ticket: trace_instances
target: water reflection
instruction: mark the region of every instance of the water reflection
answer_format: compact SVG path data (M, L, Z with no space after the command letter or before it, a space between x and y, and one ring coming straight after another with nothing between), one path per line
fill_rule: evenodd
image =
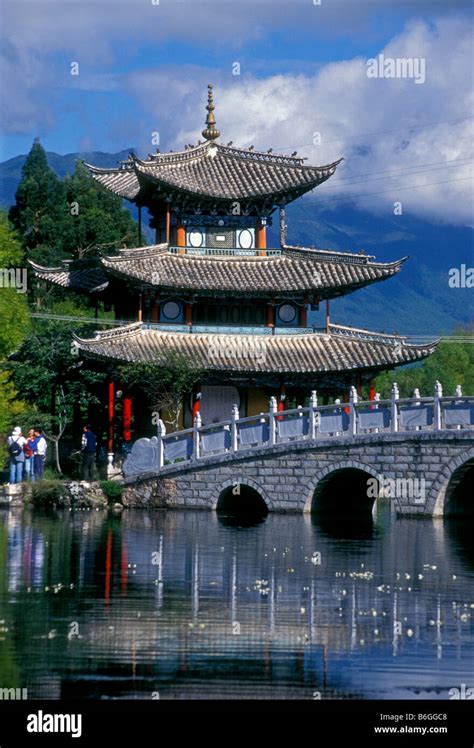
M81 697L191 698L314 698L315 693L324 698L448 698L448 688L471 685L474 662L474 608L472 534L458 524L395 518L382 511L375 520L341 522L322 517L271 515L252 523L208 512L124 512L118 515L94 511L64 512L55 516L12 510L0 512L0 686L28 688L29 697Z

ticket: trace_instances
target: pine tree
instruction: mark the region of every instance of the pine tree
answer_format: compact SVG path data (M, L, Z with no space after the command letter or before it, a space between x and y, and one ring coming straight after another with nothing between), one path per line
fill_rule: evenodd
M21 235L24 247L28 250L43 246L56 250L60 253L62 244L61 239L65 217L65 201L64 186L47 164L46 154L37 137L23 167L21 181L16 192L15 203L10 210L9 217L13 225Z

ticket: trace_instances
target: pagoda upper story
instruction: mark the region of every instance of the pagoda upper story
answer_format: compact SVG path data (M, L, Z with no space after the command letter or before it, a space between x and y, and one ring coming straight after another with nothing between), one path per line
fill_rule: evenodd
M208 85L207 124L202 133L204 140L196 145L187 145L183 151L151 154L145 161L133 155L117 169L105 169L87 165L93 178L112 192L148 210L152 217L150 223L156 232L156 243L167 243L198 248L266 248L265 228L276 208L281 208L321 184L334 174L341 159L325 166L307 166L304 158L275 154L270 150L266 152L255 151L252 146L247 149L233 147L231 143L224 145L219 142L220 133L215 122L212 85Z

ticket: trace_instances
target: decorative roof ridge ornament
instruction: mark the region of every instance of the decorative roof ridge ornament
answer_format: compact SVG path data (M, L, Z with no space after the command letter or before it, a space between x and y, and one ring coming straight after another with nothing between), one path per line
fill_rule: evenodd
M216 127L216 122L214 114L215 107L213 97L213 84L208 84L208 102L206 108L208 113L205 121L207 126L202 132L202 136L208 141L213 141L217 139L220 135L220 131Z

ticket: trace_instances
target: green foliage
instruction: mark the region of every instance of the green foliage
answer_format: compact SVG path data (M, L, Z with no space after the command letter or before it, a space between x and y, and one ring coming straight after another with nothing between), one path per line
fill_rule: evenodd
M24 247L29 250L43 244L54 246L57 241L59 231L65 215L65 191L61 182L48 165L45 152L38 139L36 139L22 169L22 178L17 190L15 198L15 204L10 210L9 217L14 226L22 236Z
M119 502L121 498L122 492L122 486L118 482L109 480L100 481L100 486L105 495L110 502Z
M94 182L83 163L78 161L74 174L65 178L64 184L69 211L62 238L62 248L68 255L79 259L88 254L96 254L101 251L108 251L118 246L134 246L137 241L137 225L123 205L120 198Z
M193 366L187 357L173 350L163 352L159 360L148 362L133 362L122 365L119 369L120 376L128 387L136 386L141 388L148 396L152 411L159 412L167 411L171 418L167 423L171 424L173 429L177 429L183 396L189 393L194 385L201 379L202 374L201 370Z
M72 419L74 408L77 407L85 412L90 404L98 404L99 400L94 393L94 385L102 381L105 375L88 369L75 353L72 343L72 337L74 330L84 334L86 328L81 329L76 323L57 321L35 320L31 334L27 338L10 366L13 382L26 400L34 405L39 414L46 414L41 416L46 436L55 443L56 461L57 470L61 472L58 456L58 443ZM66 313L76 316L84 315L84 311L75 307L69 301L52 308L53 313Z
M38 508L53 508L68 505L69 499L66 487L63 481L57 480L44 480L31 483L31 501L34 506Z
M18 393L11 380L9 371L0 367L0 466L4 464L7 457L6 440L7 437L15 426L25 423L23 416L27 408L26 404L18 398Z
M396 371L386 372L376 378L376 390L381 393L382 398L388 398L390 394L392 383L396 381L399 387L401 397L408 397L412 395L415 388L419 388L421 396L431 396L434 391L434 385L436 380L440 381L445 395L453 395L457 385L461 384L463 393L469 395L474 393L474 335L472 331L459 329L453 335L468 338L472 338L472 342L456 342L444 341L440 343L435 353L418 366L405 367Z
M27 303L26 293L18 293L16 288L6 287L8 285L3 281L6 268L19 268L23 263L23 250L9 223L5 213L0 211L0 273L2 274L0 286L0 360L12 353L22 341L29 330L30 318Z
M57 265L65 258L80 259L87 255L96 255L120 246L136 245L137 225L123 205L122 199L108 191L92 179L83 163L78 162L74 174L61 182L48 165L45 152L37 138L23 166L22 177L16 195L16 201L9 214L10 219L22 238L23 244L30 258L44 265Z

